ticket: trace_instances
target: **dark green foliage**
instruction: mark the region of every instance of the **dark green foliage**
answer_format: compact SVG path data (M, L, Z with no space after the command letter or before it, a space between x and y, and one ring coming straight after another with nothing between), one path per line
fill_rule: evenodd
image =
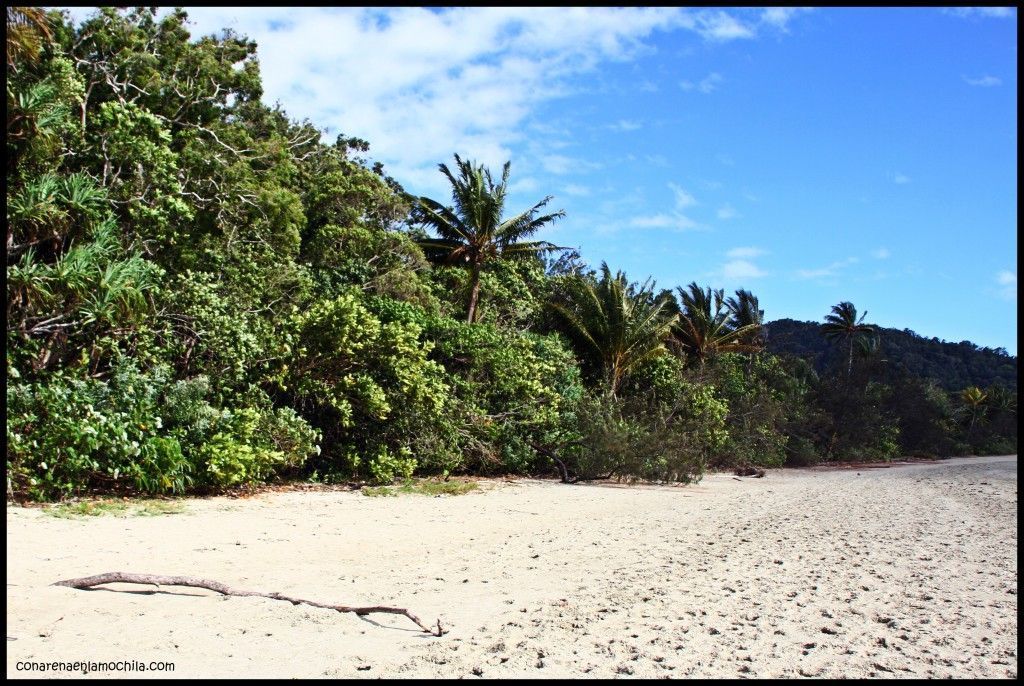
M538 458L532 445L556 442L568 429L566 423L582 390L578 369L572 356L557 338L511 332L486 324L471 325L448 318L435 318L429 323L428 334L437 344L432 354L445 368L452 383L452 404L449 415L463 461L458 468L486 472L525 472L537 467Z
M966 341L955 343L920 336L912 331L877 327L881 353L891 366L905 370L910 376L932 379L944 390L958 392L968 386L974 385L984 388L997 383L1010 390L1016 390L1018 369L1016 357L1007 355L1005 350L978 347ZM818 371L822 370L844 351L838 350L822 337L819 324L788 319L782 319L766 323L767 350L775 354L790 354L811 359Z
M715 398L713 388L680 381L670 402L650 394L620 397L601 392L592 392L583 397L576 408L576 439L552 452L564 464L563 480L572 481L608 478L686 483L700 478L711 456L721 449L728 436L724 424L727 405Z
M9 496L53 500L90 491L183 493L295 478L386 483L418 474L558 474L567 481L605 476L682 482L698 479L707 466L809 464L823 458L885 459L900 453L942 454L1016 451L1016 357L884 329L865 339L853 306L838 305L830 325L843 345L831 345L817 325L780 320L765 328L755 295L697 287L659 292L603 265L594 272L578 256L532 236L563 213L541 214L550 197L514 216L503 216L509 164L496 182L485 168L457 157L455 172L439 165L452 187L452 207L409 195L379 165L366 162L367 141L343 136L327 145L314 125L264 105L255 43L229 32L192 39L181 9L158 19L154 8L101 9L78 28L57 13L9 7L7 54L7 467Z
M725 353L720 355L713 366L703 376L715 387L718 396L729 407L725 422L728 438L711 463L716 466L736 465L762 467L777 467L787 462L788 428L800 420L809 402L806 387L787 374L778 358L766 355L749 357L736 353Z
M899 434L899 442L902 455L936 456L955 454L958 450L955 439L958 432L955 424L954 407L949 396L931 380L902 374L890 383L888 395L883 402L883 416L895 418Z

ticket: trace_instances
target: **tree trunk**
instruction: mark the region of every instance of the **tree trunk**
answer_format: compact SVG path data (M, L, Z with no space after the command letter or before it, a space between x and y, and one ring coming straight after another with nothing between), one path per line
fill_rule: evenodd
M467 323L473 324L475 322L480 290L480 281L481 269L480 265L474 265L471 269L470 277L471 283L468 305Z

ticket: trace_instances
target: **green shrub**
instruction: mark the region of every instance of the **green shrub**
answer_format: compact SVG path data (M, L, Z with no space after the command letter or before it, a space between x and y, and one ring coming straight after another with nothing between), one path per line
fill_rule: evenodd
M557 337L507 331L485 323L470 324L438 316L430 321L426 334L436 343L432 355L448 371L453 399L447 416L455 433L458 449L466 460L457 466L470 471L489 473L529 473L548 460L538 456L532 445L556 442L569 429L573 404L583 393L578 365L572 355Z
M70 378L57 374L41 382L8 384L7 394L7 471L11 489L42 500L65 497L96 488L177 494L199 485L224 485L265 480L281 470L298 468L316 449L316 433L290 409L273 409L262 391L229 398L239 408L229 412L210 404L208 381L202 378L172 382L167 366L141 373L130 359L119 360L108 380Z
M57 374L42 382L9 385L7 395L8 476L13 488L40 500L80 493L89 487L121 485L150 493L181 492L193 482L192 465L185 459L179 442L168 435L161 416L160 395L167 383L168 369L159 368L150 373L140 373L130 361L121 361L109 380L67 378Z

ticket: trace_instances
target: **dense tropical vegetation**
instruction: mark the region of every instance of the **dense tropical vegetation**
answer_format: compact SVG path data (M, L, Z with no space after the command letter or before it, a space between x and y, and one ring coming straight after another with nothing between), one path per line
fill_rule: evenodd
M868 327L850 302L837 305L817 332L814 357L776 354L756 296L697 285L659 292L603 265L595 272L578 255L532 237L562 212L542 213L550 197L519 213L505 214L509 163L496 183L487 168L455 155L455 171L439 165L452 190L451 205L409 194L377 164L366 163L367 142L343 136L324 144L320 129L263 103L256 44L229 31L192 40L180 9L158 19L152 9L103 9L76 28L60 13L7 8L7 494L49 500L93 490L180 493L292 478L386 483L415 474L557 474L566 482L601 477L690 481L712 466L809 464L817 461L1016 451L1016 388L968 374L952 389L911 364L895 366L886 330Z

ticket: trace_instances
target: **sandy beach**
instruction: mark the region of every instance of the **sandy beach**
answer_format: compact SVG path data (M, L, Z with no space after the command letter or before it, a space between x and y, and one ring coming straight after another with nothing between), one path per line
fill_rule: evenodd
M7 676L78 676L82 673L18 671L21 661L157 661L174 663L174 672L91 673L98 677L529 677L1017 677L1017 457L961 458L889 469L774 470L761 480L714 473L695 486L564 485L543 481L485 481L479 491L452 497L366 497L356 492L293 492L187 500L185 513L164 516L57 519L35 508L7 507ZM405 606L431 624L438 619L450 632L439 638L420 633L404 616L359 616L266 599L229 597L198 589L116 585L92 592L51 586L53 581L110 571L200 576L245 589L279 592L322 602Z

